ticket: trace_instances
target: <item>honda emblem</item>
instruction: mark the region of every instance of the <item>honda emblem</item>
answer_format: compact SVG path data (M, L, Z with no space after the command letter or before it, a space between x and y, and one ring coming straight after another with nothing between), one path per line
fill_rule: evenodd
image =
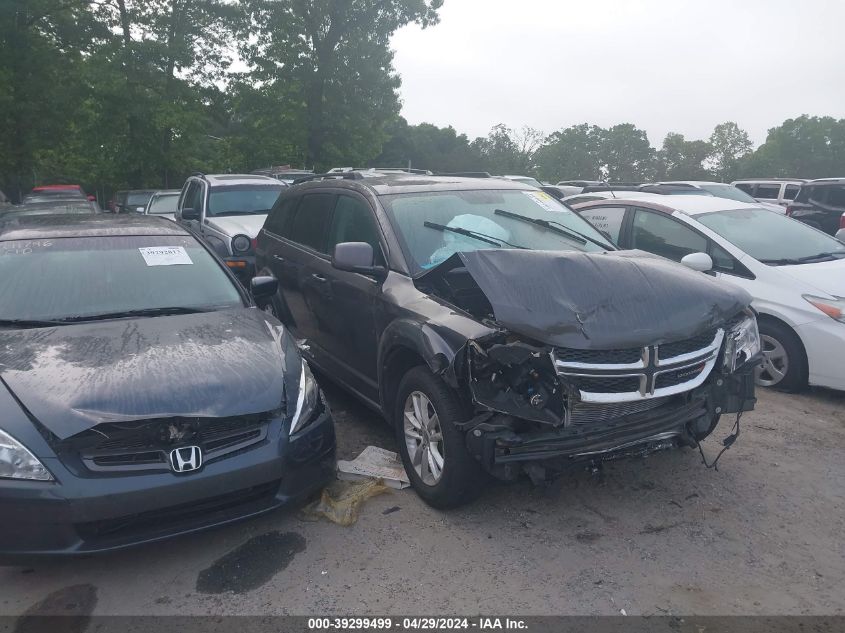
M177 473L184 473L198 470L202 465L202 452L199 446L191 446L174 449L170 452L169 457L172 470Z

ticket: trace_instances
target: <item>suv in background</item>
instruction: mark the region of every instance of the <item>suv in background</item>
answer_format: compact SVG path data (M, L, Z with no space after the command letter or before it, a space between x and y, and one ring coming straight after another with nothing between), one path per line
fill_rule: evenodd
M752 204L756 204L771 211L782 214L786 211L779 205L757 200L743 190L729 184L710 181L663 181L657 183L640 186L640 191L665 195L701 195L710 196Z
M786 210L787 215L806 223L831 235L835 235L843 227L842 220L845 209L845 178L826 178L811 181L803 185L793 203L788 206Z
M291 168L289 164L284 166L273 166L266 168L258 169L251 172L254 175L261 175L274 178L287 185L291 185L298 179L313 175L313 170L299 169Z
M111 212L116 213L139 213L143 214L147 205L157 190L125 190L117 191L109 205Z
M287 185L271 177L258 175L238 175L234 174L214 175L195 174L187 179L183 186L176 209L175 220L190 229L208 244L243 281L248 281L254 274L254 239L263 225L269 211Z
M748 194L757 201L787 206L794 200L803 184L808 181L804 179L772 178L774 179L746 179L734 181L732 185Z
M303 354L316 367L377 411L392 425L407 475L419 496L433 507L452 507L469 501L481 490L487 475L510 481L525 473L535 482L568 466L695 445L714 430L720 415L754 408L754 367L760 359L758 329L747 292L669 261L639 252L618 252L601 233L553 197L527 184L499 178L464 178L351 172L318 177L283 192L256 239L256 274L279 279L279 291L269 306L297 340L304 339Z

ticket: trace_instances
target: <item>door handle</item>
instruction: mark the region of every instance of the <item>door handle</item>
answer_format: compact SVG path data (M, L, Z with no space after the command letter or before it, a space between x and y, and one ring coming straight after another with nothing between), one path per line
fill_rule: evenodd
M322 283L327 282L327 278L321 274L315 273L310 276L317 281Z
M283 257L279 255L275 254L271 257L276 260L282 263L283 263L286 261L284 257Z

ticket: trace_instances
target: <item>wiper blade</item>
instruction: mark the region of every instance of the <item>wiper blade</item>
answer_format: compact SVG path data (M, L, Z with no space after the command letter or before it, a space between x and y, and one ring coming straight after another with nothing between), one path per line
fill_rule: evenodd
M517 249L524 249L526 248L492 236L460 227L452 227L436 223L425 221L424 226L428 228L455 233L465 236L499 247L503 245L507 245Z
M0 319L0 327L10 327L31 328L52 327L66 324L66 322L59 320L38 320L16 319Z
M533 224L544 228L555 233L566 237L572 240L585 245L590 242L606 249L616 250L616 248L570 228L559 222L529 217L500 209L495 209L495 214Z
M815 255L798 258L798 262L806 262L818 259L831 258L845 257L845 252L840 252L836 253L830 252L826 252L824 253L820 253Z
M794 259L782 258L784 259L764 259L758 260L762 263L768 265L780 266L785 265L794 265L802 263L800 260Z
M82 315L67 317L61 321L65 323L103 320L123 318L163 316L185 314L191 314L207 312L207 309L193 307L175 306L170 307L148 308L90 315Z

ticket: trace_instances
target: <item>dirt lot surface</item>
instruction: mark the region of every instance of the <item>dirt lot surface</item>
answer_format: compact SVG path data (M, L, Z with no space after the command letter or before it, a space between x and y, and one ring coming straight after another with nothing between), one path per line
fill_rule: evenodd
M646 459L608 464L601 478L582 472L539 490L527 482L495 486L471 507L447 513L428 509L409 489L369 499L354 527L302 520L297 511L284 511L251 522L113 555L0 569L0 614L42 613L149 614L492 614L645 614L844 614L845 606L845 394L821 391L794 396L761 392L757 410L743 417L740 441L723 456L718 473L704 468L697 452L688 450L657 454ZM352 457L369 443L395 449L395 441L383 422L334 388L329 395L337 417L341 457ZM712 458L733 421L724 419L704 448Z

